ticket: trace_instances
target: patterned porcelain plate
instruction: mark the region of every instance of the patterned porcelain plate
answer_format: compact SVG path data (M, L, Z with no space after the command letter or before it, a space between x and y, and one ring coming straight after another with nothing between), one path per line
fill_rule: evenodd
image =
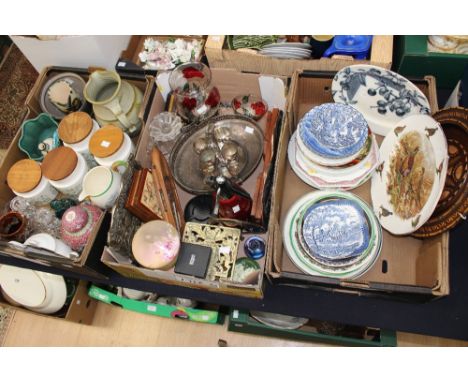
M330 260L340 260L352 257L360 256L362 252L366 250L369 244L370 236L369 228L363 211L357 203L349 200L343 200L337 199L314 204L305 211L304 218L301 229L303 237L309 251L320 257Z
M430 108L428 100L420 90L407 79L396 73L379 67L368 65L352 65L341 70L336 74L332 82L332 94L335 102L351 105L363 114L373 132L380 135L386 136L401 119L413 115L430 114Z
M335 159L346 158L358 153L363 147L368 137L368 125L362 114L351 106L337 103L326 103L311 109L300 121L298 127L299 135L302 141L309 150L322 157Z
M371 192L373 208L383 227L393 234L400 235L409 234L420 228L430 217L435 209L443 190L447 172L448 160L448 151L446 138L440 124L431 117L424 115L414 115L401 120L392 131L383 141L380 148L380 154L381 162L372 177Z
M283 242L287 253L291 260L299 269L308 274L318 276L346 279L353 279L361 276L375 264L380 253L382 242L382 234L381 229L376 217L368 206L364 202L354 195L349 193L336 191L317 191L312 193L305 195L297 201L289 210L283 224ZM334 265L327 265L317 261L300 245L300 214L312 204L327 198L338 198L356 201L365 212L370 225L374 240L371 241L368 250L364 251L357 261L347 263L341 262Z
M293 170L300 179L314 188L323 189L328 189L332 188L337 189L347 190L355 188L367 181L379 162L379 152L378 145L374 136L371 149L366 157L359 161L353 166L346 168L333 168L317 165L310 161L306 161L302 156L296 145L297 139L296 131L290 140L288 148L288 156L289 162Z

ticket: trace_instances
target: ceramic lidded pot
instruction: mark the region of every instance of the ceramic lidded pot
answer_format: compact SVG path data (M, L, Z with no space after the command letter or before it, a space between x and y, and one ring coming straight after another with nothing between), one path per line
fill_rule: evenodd
M53 150L46 155L43 162L42 167L43 174L50 182L52 186L64 194L71 196L76 196L82 191L82 181L88 170L88 166L83 156L68 147L62 146Z
M94 120L85 112L74 112L64 117L59 124L58 129L58 136L63 142L64 146L69 147L84 156L87 161L91 161L92 157L89 151L89 141L93 133L99 129L99 124Z
M29 203L38 205L50 203L57 196L58 192L43 175L41 167L38 163L30 159L24 159L15 163L8 172L7 177L7 183L11 190L17 195L26 199Z
M152 269L159 269L166 270L172 267L176 262L180 246L180 236L178 231L168 222L161 220L154 220L144 224L138 229L133 238L132 245L132 252L135 259L138 263L144 267Z
M61 223L61 239L75 251L81 251L85 246L98 220L100 219L102 212L98 207L87 204L83 204L69 208L63 215Z
M117 162L126 163L129 157L135 150L133 143L128 135L122 131L119 127L112 125L106 125L93 134L89 142L89 150L99 165L110 168Z
M84 89L84 98L93 105L93 110L97 120L102 125L112 123L117 125L132 136L138 134L141 128L142 122L138 116L141 106L143 96L141 91L127 81L122 81L118 73L114 71L100 70L92 72Z

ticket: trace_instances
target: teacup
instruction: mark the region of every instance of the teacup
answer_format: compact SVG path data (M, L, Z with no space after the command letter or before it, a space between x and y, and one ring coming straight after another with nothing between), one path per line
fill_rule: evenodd
M84 178L82 185L82 191L78 198L80 202L88 198L93 204L102 209L107 209L113 207L116 202L121 190L122 182L121 175L115 170L116 166L111 169L103 166L98 166L88 171Z

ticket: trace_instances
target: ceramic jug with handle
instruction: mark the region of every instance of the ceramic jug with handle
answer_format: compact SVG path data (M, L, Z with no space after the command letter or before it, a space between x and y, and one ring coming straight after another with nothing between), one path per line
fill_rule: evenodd
M142 93L139 89L128 82L122 80L117 72L105 70L97 70L92 73L84 89L84 98L93 105L93 109L96 119L101 126L105 124L112 124L117 125L131 136L137 135L141 128L142 122L138 115L140 110L143 97Z
M98 166L88 171L83 180L83 188L78 198L81 201L88 199L96 206L102 209L112 208L116 202L121 190L122 182L122 177L116 170L117 164L111 168L102 166Z

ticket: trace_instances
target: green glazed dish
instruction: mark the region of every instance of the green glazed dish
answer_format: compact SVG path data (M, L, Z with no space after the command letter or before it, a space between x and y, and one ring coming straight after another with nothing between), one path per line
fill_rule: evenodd
M29 158L38 161L42 161L45 155L50 151L60 145L60 142L58 136L58 124L49 114L43 113L34 118L24 121L21 127L21 136L18 145L19 149L29 156Z

